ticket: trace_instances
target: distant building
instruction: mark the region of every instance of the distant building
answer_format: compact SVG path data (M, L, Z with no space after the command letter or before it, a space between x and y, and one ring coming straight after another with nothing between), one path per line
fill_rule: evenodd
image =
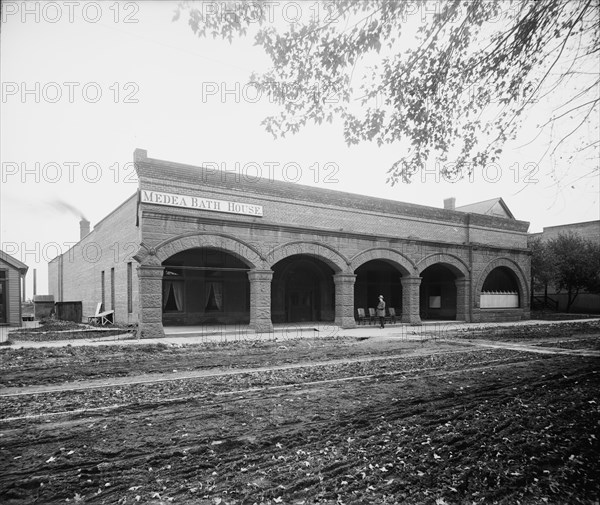
M544 227L542 232L534 233L530 234L531 237L541 237L544 241L556 238L561 234L571 232L596 243L600 245L600 220L591 221L546 227Z
M0 325L17 326L21 326L22 322L22 310L21 306L22 298L23 280L28 270L28 266L4 252L0 250Z
M600 220L591 221L544 227L542 232L529 234L531 238L540 237L544 242L556 238L561 234L565 234L571 232L584 238L600 244ZM595 293L579 292L569 311L576 313L600 313L600 294ZM568 298L567 293L557 290L555 286L551 285L548 288L548 297L552 300L557 302L556 310L561 311L566 310ZM544 290L540 289L535 291L534 295L537 297L544 295Z
M512 213L502 198L495 198L488 200L457 207L456 208L457 211L487 215L511 219L515 219Z
M89 223L82 222L80 243L49 263L49 291L57 302L82 300L84 316L93 315L101 302L103 310L114 310L117 323L139 323L143 336L161 336L165 325L246 324L258 331L273 331L273 324L317 323L322 322L347 328L355 326L359 308L375 307L380 293L404 323L418 324L423 320L496 321L530 318L530 256L527 243L528 222L517 221L500 199L467 212L453 208L455 199L448 199L442 209L359 195L149 158L143 149L133 155L139 181L137 192L89 231Z

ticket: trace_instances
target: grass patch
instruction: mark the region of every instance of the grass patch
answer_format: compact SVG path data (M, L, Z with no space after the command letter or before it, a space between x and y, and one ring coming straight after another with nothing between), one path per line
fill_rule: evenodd
M64 321L52 319L42 320L38 327L33 327L21 328L10 332L11 341L37 341L35 342L66 340L87 339L94 339L111 336L119 335L135 331L135 327L122 325L112 325L109 327L97 327L85 324L68 321Z

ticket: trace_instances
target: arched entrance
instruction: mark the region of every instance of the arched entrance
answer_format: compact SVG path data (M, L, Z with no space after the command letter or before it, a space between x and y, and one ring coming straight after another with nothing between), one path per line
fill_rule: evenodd
M242 260L223 250L212 248L191 248L172 255L162 263L164 270L162 284L162 317L163 325L201 325L224 324L248 324L250 319L250 287L247 272L251 269Z
M509 268L505 266L498 266L491 270L484 280L481 292L480 305L481 309L488 308L516 308L520 307L519 285L516 274Z
M421 273L420 298L420 316L422 320L455 320L457 315L457 291L456 282L457 276L452 269L445 265L440 263L436 263L424 269Z
M271 318L273 323L324 322L335 321L335 288L333 278L334 270L323 261L313 256L300 254L287 257L279 261L272 267L273 277L271 291Z
M362 264L353 272L357 275L354 287L354 312L356 316L358 308L364 308L368 316L368 308L376 308L378 301L378 296L383 295L386 302L386 308L394 308L399 318L402 311L402 283L401 285L402 272L396 267L387 261L375 259Z

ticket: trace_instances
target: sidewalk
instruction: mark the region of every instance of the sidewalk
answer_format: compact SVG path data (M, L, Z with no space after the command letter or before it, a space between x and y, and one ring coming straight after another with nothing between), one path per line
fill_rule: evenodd
M514 326L529 326L545 324L556 325L570 323L600 321L599 317L573 320L557 321L535 320L493 323L470 323L450 321L428 321L418 326L403 324L387 325L383 330L377 326L365 325L350 329L343 329L332 324L320 323L312 325L275 325L273 333L257 333L246 326L180 327L165 327L165 337L156 339L139 339L129 333L91 339L70 339L38 342L28 341L14 341L10 348L31 348L75 346L130 345L166 344L173 345L254 341L282 341L300 338L324 338L347 337L362 338L379 337L395 339L416 340L435 338L447 338L451 332L459 330ZM6 340L13 328L1 327L0 332L0 341Z

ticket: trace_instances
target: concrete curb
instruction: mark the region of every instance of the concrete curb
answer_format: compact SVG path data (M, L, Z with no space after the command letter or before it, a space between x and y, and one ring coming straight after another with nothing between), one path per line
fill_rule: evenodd
M588 318L584 319L556 321L536 320L494 323L469 323L450 321L429 322L416 326L403 324L389 325L382 329L377 326L361 326L350 329L343 329L334 325L299 326L293 325L277 329L272 333L257 333L247 328L235 327L231 328L223 327L214 329L208 328L198 328L187 333L177 331L162 338L154 339L138 339L129 332L95 339L70 339L38 342L28 341L16 341L6 348L30 348L80 346L131 345L148 345L152 344L181 345L212 343L265 341L283 341L301 338L334 338L338 337L365 338L380 337L394 339L419 340L434 338L444 339L456 331L471 329L479 329L518 326L553 325L587 322L598 322L600 318Z

